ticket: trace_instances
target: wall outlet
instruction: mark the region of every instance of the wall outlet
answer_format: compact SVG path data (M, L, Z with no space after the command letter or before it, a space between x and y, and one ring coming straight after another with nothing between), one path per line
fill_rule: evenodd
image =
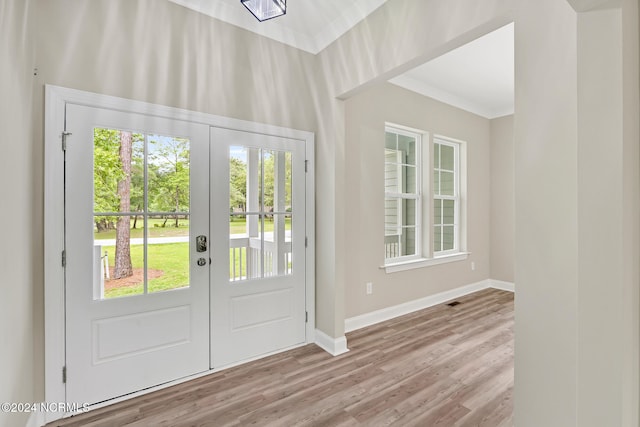
M474 271L475 271L475 262L472 261L471 264L471 270Z
M371 295L373 292L373 284L372 282L368 282L367 284L366 282L366 293L367 295Z

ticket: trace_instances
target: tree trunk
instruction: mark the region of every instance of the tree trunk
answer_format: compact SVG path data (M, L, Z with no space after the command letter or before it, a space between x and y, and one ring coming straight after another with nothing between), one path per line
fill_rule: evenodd
M119 216L116 226L116 238L115 259L114 278L119 279L132 276L133 273L130 250L130 220L129 216ZM120 160L124 177L118 182L117 189L120 202L120 212L130 212L130 206L131 169L132 157L132 133L122 131L120 134Z

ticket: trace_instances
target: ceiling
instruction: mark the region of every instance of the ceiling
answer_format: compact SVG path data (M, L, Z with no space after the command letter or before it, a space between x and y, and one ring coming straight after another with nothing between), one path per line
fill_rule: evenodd
M168 0L170 1L248 30L306 51L316 54L326 47L388 0L322 0L318 1L304 0L287 0L287 11L286 15L260 23L251 14L238 0Z
M510 24L445 54L390 80L394 84L490 119L514 113L514 25ZM318 53L388 0L324 0L317 2L309 0L288 0L286 15L260 23L241 5L240 0L168 0L175 3L267 37L314 54Z
M394 84L490 119L514 113L514 23L510 24L447 53L390 80Z

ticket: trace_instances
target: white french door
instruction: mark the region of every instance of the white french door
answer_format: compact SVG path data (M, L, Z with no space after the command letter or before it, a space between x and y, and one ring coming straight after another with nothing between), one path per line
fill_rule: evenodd
M208 236L208 182L199 178L208 175L209 139L207 126L143 115L68 104L66 113L67 144L65 162L66 310L66 379L67 401L96 403L209 369L209 282L208 249L197 253L196 236ZM206 263L198 265L201 257Z
M211 365L216 368L305 342L305 219L305 147L300 141L279 137L212 127L211 132L212 149L211 156L211 215L212 251L211 322ZM237 194L241 188L246 188L246 194Z
M306 197L305 146L304 141L213 127L203 124L107 109L66 104L65 199L65 354L67 402L97 403L215 368L220 368L306 342Z

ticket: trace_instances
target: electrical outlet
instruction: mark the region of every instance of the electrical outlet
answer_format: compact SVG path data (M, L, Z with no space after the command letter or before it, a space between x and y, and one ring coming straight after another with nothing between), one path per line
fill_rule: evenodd
M475 271L475 262L472 261L471 264L471 270L474 271Z
M371 295L373 292L373 284L372 282L368 282L367 284L366 282L366 293L367 295Z

